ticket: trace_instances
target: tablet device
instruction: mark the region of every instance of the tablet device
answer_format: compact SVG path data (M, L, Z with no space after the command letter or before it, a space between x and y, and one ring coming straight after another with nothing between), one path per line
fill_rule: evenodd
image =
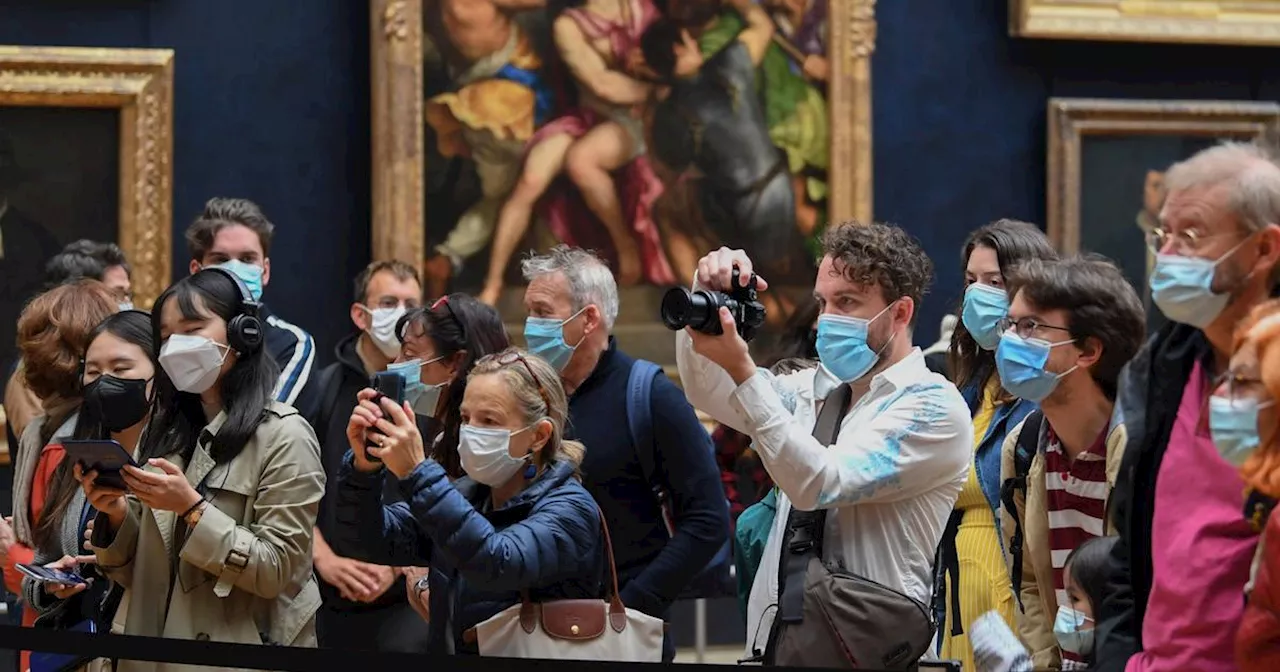
M67 457L75 462L81 463L85 471L98 470L98 477L94 483L107 487L123 490L128 490L119 471L126 465L139 467L130 454L115 440L67 440L61 441Z
M66 585L74 585L85 583L84 579L77 574L55 569L18 563L14 566L21 573L40 583L54 583Z

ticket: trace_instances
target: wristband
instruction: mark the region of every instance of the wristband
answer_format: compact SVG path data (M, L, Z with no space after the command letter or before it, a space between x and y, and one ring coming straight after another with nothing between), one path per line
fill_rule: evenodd
M179 515L179 518L184 520L193 512L199 507L207 501L207 500L202 497L197 502L188 509Z

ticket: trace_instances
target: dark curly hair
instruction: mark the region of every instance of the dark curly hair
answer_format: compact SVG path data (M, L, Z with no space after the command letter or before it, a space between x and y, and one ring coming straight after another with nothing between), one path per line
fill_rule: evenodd
M1102 355L1089 371L1092 378L1110 400L1115 400L1119 372L1137 353L1145 337L1145 314L1137 293L1114 263L1101 255L1089 254L1053 260L1029 260L1017 269L1008 281L1008 293L1011 299L1021 293L1025 301L1038 310L1062 310L1068 314L1066 327L1079 348L1088 348L1087 339L1094 339L1102 349Z
M258 236L264 256L269 256L274 232L274 227L256 203L245 199L215 197L206 202L205 208L187 230L185 236L189 252L193 260L203 264L205 256L213 246L216 235L222 230L230 226L239 225L250 229Z
M1057 253L1043 232L1033 224L1013 219L1001 219L976 229L970 234L963 247L961 257L962 269L967 268L971 255L977 247L986 247L995 251L1000 272L1007 286L1008 279L1023 262L1033 259L1056 259ZM957 386L982 385L996 372L994 351L983 350L964 325L963 320L958 320L948 349L948 367ZM960 316L963 312L964 293L962 291L956 313ZM1001 390L1001 399L1007 401L1013 398Z
M856 285L878 285L886 302L892 302L904 297L911 298L915 306L910 325L915 324L923 297L933 277L933 264L914 237L895 225L885 224L864 225L855 221L847 221L827 228L822 241L823 255L833 258L833 271Z

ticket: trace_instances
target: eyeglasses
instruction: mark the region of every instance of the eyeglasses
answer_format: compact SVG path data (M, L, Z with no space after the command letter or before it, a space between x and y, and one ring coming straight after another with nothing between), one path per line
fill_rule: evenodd
M477 364L492 360L502 367L506 367L519 361L525 369L534 383L541 398L545 405L548 414L551 413L552 406L548 395L541 381L532 368L523 354L516 350L508 350L501 353L488 355L481 359Z
M1228 370L1214 380L1210 389L1214 391L1225 385L1226 391L1226 397L1232 401L1250 398L1267 397L1263 382L1259 376L1248 374L1242 371L1232 371Z
M464 324L459 318L451 306L448 295L443 295L431 305L430 310L433 312L442 306L446 309L451 319L458 325L460 332L462 341L465 343L467 340L466 328Z
M1028 339L1033 338L1036 332L1042 329L1055 330L1069 332L1068 328L1045 324L1030 317L1026 317L1015 320L1007 316L1000 319L997 325L999 332L1004 333L1014 328L1018 336L1024 339Z
M1152 254L1161 254L1167 247L1171 247L1171 253L1184 256L1192 254L1196 252L1212 239L1235 234L1231 232L1208 234L1200 233L1192 229L1176 232L1170 232L1158 227L1147 232L1145 236L1147 245Z

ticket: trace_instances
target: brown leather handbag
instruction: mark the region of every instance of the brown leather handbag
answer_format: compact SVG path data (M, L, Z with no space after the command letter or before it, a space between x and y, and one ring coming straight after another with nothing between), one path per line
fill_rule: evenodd
M617 573L609 530L601 512L600 519L610 576L608 599L568 599L536 603L531 601L527 590L521 592L521 602L502 611L464 633L464 641L476 641L481 656L521 658L589 660L636 662L661 662L664 627L662 620L625 607L620 597Z

